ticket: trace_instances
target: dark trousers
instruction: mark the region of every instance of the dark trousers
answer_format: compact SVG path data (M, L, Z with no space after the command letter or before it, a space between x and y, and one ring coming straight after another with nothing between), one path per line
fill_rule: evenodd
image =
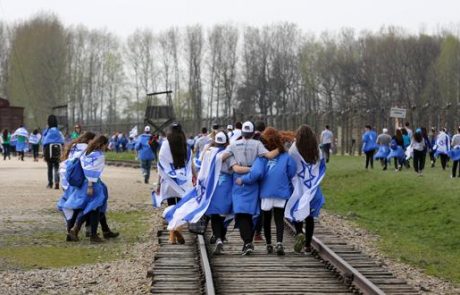
M54 184L59 182L59 162L49 161L47 161L48 173L48 183L49 185L53 185L53 178L54 180ZM53 177L53 171L54 173L54 178Z
M330 154L331 144L323 144L322 147L323 153L324 151L324 156L326 160L326 163L328 163L330 158Z
M373 150L371 151L365 152L366 159L366 163L365 167L366 169L369 167L369 163L371 167L373 170L373 158L374 152Z
M264 219L263 215L260 215L259 218L257 218L255 226L255 234L257 235L261 233L263 224L263 219Z
M424 168L425 165L426 153L425 151L415 150L414 148L413 155L413 163L415 172L422 172Z
M435 153L434 151L430 151L429 153L430 159L432 162L432 166L433 168L436 161Z
M453 161L452 174L453 177L457 177L456 176L457 166L459 171L458 177L460 177L460 160L455 160L457 161Z
M252 214L238 213L235 215L235 219L240 231L240 234L241 238L244 242L244 244L252 243L253 239L253 227Z
M311 244L312 239L314 231L314 219L312 216L308 216L305 220L305 246L310 246ZM303 222L299 222L294 224L296 229L296 234L301 234L302 232Z
M21 161L24 161L24 155L25 155L24 151L19 151L18 154Z
M11 158L10 153L10 145L8 144L2 144L3 148L3 156L5 161L8 156L9 160Z
M284 226L284 208L273 208L273 210L267 211L262 211L264 222L264 232L266 243L267 244L271 244L271 228L272 212L273 212L276 228L276 238L279 243L283 242Z
M216 239L220 239L223 241L225 237L226 233L226 229L224 223L225 219L226 218L217 214L213 214L212 216L211 214L211 224L213 235Z
M34 159L38 159L39 153L39 145L37 144L32 144L32 148L33 156Z
M141 164L142 174L143 172L145 182L148 182L150 177L151 166L152 164L152 160L141 160Z
M168 198L167 201L168 206L176 205L180 200L180 198L176 197L171 197L173 198Z
M444 154L440 154L441 164L443 170L445 170L445 169L447 165L448 159L448 155Z

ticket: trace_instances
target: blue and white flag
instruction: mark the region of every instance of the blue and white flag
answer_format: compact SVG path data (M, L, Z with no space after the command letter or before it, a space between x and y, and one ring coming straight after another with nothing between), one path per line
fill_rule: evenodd
M160 178L160 193L157 195L155 191L152 192L152 200L153 206L157 208L161 207L162 201L170 197L175 196L182 198L193 186L192 183L192 171L191 154L189 149L187 149L187 159L185 168L176 169L175 167L168 140L164 140L160 148L158 164L158 171Z
M33 134L30 134L29 139L29 143L34 144L38 144L40 142L41 138L41 137L40 133L35 134L31 133Z
M105 165L105 158L104 154L100 151L92 151L89 155L83 154L80 158L82 168L86 178L93 183L97 182L101 175L104 169Z
M16 137L18 136L22 136L28 138L28 131L23 127L18 128L15 132L14 132L12 136Z
M448 153L449 156L452 161L456 161L460 160L460 145L457 145L451 149Z
M310 204L317 192L320 184L325 175L326 168L326 164L321 152L320 153L320 159L317 163L311 164L305 162L294 143L290 148L289 153L295 161L297 165L297 170L296 174L292 179L294 190L290 198L287 202L285 209L285 218L292 222L293 221L302 221L310 215Z
M450 141L449 137L445 132L441 131L437 137L436 140L436 145L435 143L436 149L435 156L439 156L441 154L446 154L447 156L449 149L450 151Z
M69 185L67 180L66 177L67 165L73 160L77 158L80 158L83 153L86 149L88 145L89 144L83 143L79 143L69 147L70 151L68 157L68 158L60 163L59 168L60 181L61 185L64 190L67 190Z
M381 159L386 159L388 156L390 152L390 150L389 146L385 145L379 145L379 148L377 152L374 156L374 159L378 160Z
M129 137L134 138L136 138L138 135L138 130L137 126L135 126L130 130L129 135Z
M198 185L189 191L179 203L166 209L164 213L164 217L168 222L168 229L171 230L176 228L188 222L191 223L197 223L207 210L211 202L213 194L217 186L222 165L222 160L219 154L225 150L214 147L208 149L203 152L202 168L198 176Z

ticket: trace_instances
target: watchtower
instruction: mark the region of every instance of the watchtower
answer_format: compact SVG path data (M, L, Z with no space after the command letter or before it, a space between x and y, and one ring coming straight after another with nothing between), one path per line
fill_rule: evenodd
M151 133L156 133L163 130L173 122L175 121L175 117L174 110L172 104L171 96L172 90L167 91L148 93L147 96L148 97L146 110L145 114L144 123L152 126L154 128ZM167 94L167 103L163 105L153 105L153 96L162 95Z

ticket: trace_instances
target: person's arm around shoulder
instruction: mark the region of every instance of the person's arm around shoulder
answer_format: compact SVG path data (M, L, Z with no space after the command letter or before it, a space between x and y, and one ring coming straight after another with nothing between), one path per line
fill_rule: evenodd
M260 180L264 177L265 173L266 163L267 165L267 159L260 157L255 161L253 166L250 168L249 173L247 173L243 176L239 179L241 179L241 183L236 183L239 184L252 184L259 180ZM249 167L244 167L247 168Z

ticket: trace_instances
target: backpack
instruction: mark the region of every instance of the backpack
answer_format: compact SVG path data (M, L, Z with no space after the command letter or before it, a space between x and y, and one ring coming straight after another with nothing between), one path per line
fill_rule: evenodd
M77 158L71 161L71 162L67 164L66 174L66 178L69 184L70 185L76 187L80 187L83 185L85 177L81 164L80 160Z
M59 162L59 160L61 156L61 152L62 146L61 144L53 143L45 146L44 151L44 157L46 161L51 162Z

